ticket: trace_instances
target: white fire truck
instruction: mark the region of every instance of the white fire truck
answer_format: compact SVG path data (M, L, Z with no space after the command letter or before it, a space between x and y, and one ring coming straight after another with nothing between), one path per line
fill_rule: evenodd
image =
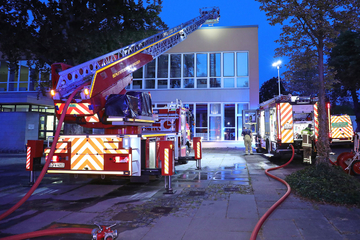
M297 96L289 95L291 94L278 96L260 104L259 108L255 110L243 110L243 126L252 126L254 131L256 152L265 152L270 156L278 157L285 152L292 152L288 145L292 144L294 146L296 153L302 153L303 139L303 135L302 131L307 128L311 130L313 136L307 144L312 146L314 155L316 155L316 151L315 144L318 138L318 99L316 98ZM326 105L326 111L329 117L330 115L330 106L328 102Z
M55 148L47 173L56 173L75 174L104 176L121 176L138 177L144 175L162 175L169 176L174 174L174 165L184 163L189 160L196 160L200 167L201 151L201 138L193 138L195 157L188 157L190 142L187 137L186 118L186 110L178 103L166 109L158 109L157 115L153 113L150 94L142 92L126 92L126 87L132 82L132 73L184 40L187 36L205 24L213 24L219 21L219 8L200 9L200 16L178 26L74 67L61 63L52 64L52 94L55 106L56 114L59 119L65 114L64 122L80 124L84 127L94 129L104 129L102 134L65 135L59 136L58 141L54 141ZM36 150L31 148L28 152L28 159L32 159L32 152ZM67 109L66 105L70 100L72 101ZM44 151L49 153L50 149Z

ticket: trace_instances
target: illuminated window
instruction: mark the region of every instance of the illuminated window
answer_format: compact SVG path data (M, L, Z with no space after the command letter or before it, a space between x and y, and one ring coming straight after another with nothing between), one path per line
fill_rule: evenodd
M183 72L183 77L194 77L194 54L184 54Z
M224 77L233 77L234 75L234 65L235 67L234 58L234 53L224 53L224 63L223 65Z
M180 78L181 76L181 54L171 54L170 57L170 77L173 78Z
M210 64L209 62L210 68L210 77L220 77L221 75L221 54L219 53L210 53L209 56Z
M237 55L237 76L248 76L248 53L246 52L238 52Z
M168 54L165 54L158 57L158 59L157 64L158 62L157 73L157 77L160 78L168 78Z
M197 70L195 71L197 72L196 76L199 77L207 77L207 54L196 54L196 66Z

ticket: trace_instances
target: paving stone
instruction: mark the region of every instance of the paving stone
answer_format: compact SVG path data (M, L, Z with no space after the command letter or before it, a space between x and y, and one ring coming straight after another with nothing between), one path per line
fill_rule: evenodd
M15 225L4 230L2 230L3 233L16 234L20 234L29 232L36 231L43 228L53 222L57 222L58 221L62 218L70 214L71 214L71 212L65 211L47 211L42 213L41 213L31 218L21 222Z
M344 238L330 223L330 222L325 219L315 219L317 220L302 218L300 219L295 219L295 224L298 228L301 234L304 238L305 239L313 240L314 239L324 239L339 240L343 240Z
M360 221L359 219L343 218L336 218L329 221L334 225L335 229L336 228L343 234L360 234L360 230L359 225L360 227Z
M360 220L360 209L352 208L348 208L343 206L323 205L316 205L323 214L325 216L329 219L337 218L348 219L356 220Z
M142 240L163 239L175 240L179 239L180 240L185 233L192 219L188 217L182 217L167 216L160 218L154 225L145 235L142 239Z
M255 202L254 195L235 194L231 194L230 196L229 205L227 211L227 217L230 218L240 218L255 219L259 219L258 211L257 210L257 206Z
M225 218L226 216L227 209L228 205L228 202L226 201L218 201L204 200L196 213L195 218L203 218L208 217Z
M205 240L218 239L235 240L250 239L251 233L252 232L221 232L215 229L216 230L208 231L201 231L201 230L194 232L188 233L190 232L186 232L182 239L185 240Z
M140 227L135 229L129 230L128 230L118 233L118 235L117 239L126 239L130 240L143 239L143 238L151 229L151 227Z
M297 228L294 222L290 220L273 220L269 219L263 224L262 228L261 233L257 234L262 236L262 239L268 240L269 239L302 239L300 232Z
M94 224L97 223L92 220L99 214L97 213L92 213L76 212L72 212L64 217L57 220L55 221L58 222L62 223L81 224Z
M319 210L309 209L286 209L276 208L269 217L269 219L286 219L290 220L295 219L309 219L314 220L314 221L318 219L321 220L326 220L326 219L321 213ZM260 216L264 215L268 208L264 209L263 208L261 212L259 212L262 215Z
M211 218L207 217L205 218L194 218L191 222L189 227L187 231L191 234L193 234L198 231L209 231L230 232L252 232L253 229L257 222L257 219L239 219L217 218Z

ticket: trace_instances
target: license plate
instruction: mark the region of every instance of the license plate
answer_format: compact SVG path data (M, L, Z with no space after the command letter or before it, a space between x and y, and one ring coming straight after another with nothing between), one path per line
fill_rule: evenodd
M54 168L64 168L65 167L65 163L50 163L49 167Z

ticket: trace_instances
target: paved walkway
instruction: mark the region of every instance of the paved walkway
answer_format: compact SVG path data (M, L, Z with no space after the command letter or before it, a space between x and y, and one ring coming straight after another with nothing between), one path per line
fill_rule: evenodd
M59 185L60 190L53 194L48 187L46 194L39 192L35 194L30 198L42 200L45 210L39 211L35 208L23 209L21 213L14 213L0 222L0 237L57 226L88 226L95 222L109 225L115 223L119 224L113 228L119 231L119 239L149 240L170 239L195 240L228 239L249 239L256 224L260 218L286 191L286 187L281 183L265 175L264 170L277 165L258 154L244 156L244 149L229 148L227 149L205 149L203 155L202 170L196 170L195 161L176 167L177 174L173 178L173 188L177 192L171 195L163 194L163 181L138 187L136 194L127 195L112 185L103 185L101 193L97 193L98 197L113 195L114 197L103 198L95 204L79 207L59 206L50 208L47 204L65 201L88 200L93 197L91 190L95 186L81 185L74 189L65 185ZM262 240L315 239L333 240L342 239L360 239L360 209L337 206L319 204L300 199L291 194L279 208L275 210L265 222L257 238ZM284 169L275 170L271 173L281 178L303 167L300 163L292 163ZM16 200L18 196L6 188L2 187L4 191L0 192L0 206ZM77 235L72 239L88 239L90 238ZM54 237L50 239L69 239L65 237ZM0 213L5 212L2 207Z

